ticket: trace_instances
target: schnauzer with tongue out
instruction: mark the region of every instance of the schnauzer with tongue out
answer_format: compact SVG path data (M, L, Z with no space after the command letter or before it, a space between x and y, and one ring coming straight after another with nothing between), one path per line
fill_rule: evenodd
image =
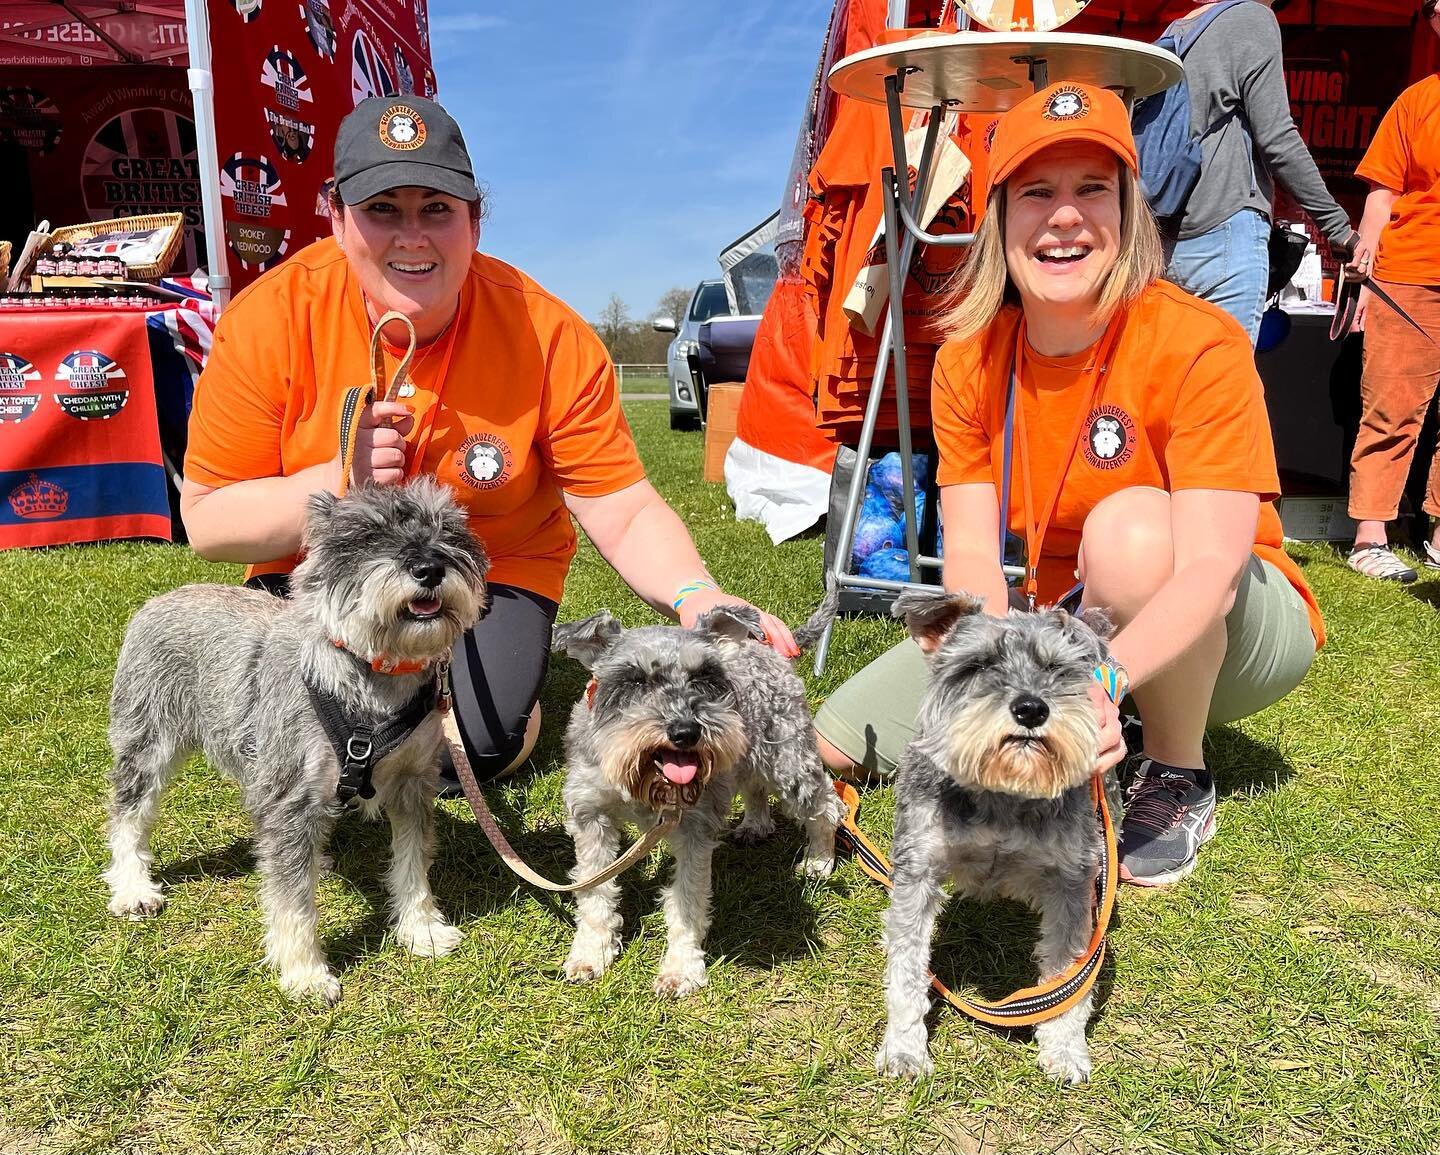
M744 817L734 831L736 842L753 843L774 834L770 795L807 836L799 869L809 876L826 876L834 866L834 833L843 811L820 761L803 684L783 657L764 644L757 612L749 607L722 607L701 618L692 629L661 625L626 629L607 612L555 628L554 644L590 670L592 680L572 711L567 731L566 825L577 846L573 880L589 877L611 864L618 855L623 822L649 828L667 812L678 810L682 818L668 839L676 859L674 877L663 894L668 944L654 988L658 994L682 998L707 982L703 945L710 919L711 859L738 792L744 796ZM598 979L618 955L620 944L619 882L612 880L578 893L576 936L563 970L575 982ZM828 603L794 636L802 646L812 644L834 608Z

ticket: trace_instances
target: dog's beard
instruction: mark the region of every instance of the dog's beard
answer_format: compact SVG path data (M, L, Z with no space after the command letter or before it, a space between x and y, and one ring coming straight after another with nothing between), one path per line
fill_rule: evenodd
M698 802L712 778L733 766L746 752L748 746L737 718L733 723L703 727L701 741L691 750L679 750L670 742L663 726L652 723L635 724L619 728L605 737L600 771L607 781L653 811L675 807L690 808ZM693 768L693 775L685 781L675 781L665 773L668 764L673 775L677 768Z
M343 589L328 588L320 600L320 617L330 636L367 661L380 657L409 662L438 660L448 655L458 637L479 619L485 590L482 581L473 587L459 570L450 567L438 587L426 590L392 562L382 562L368 567Z
M1098 742L1098 725L1088 699L1081 697L1074 703L1052 703L1052 710L1044 725L1031 729L1017 725L1006 710L983 701L972 702L951 716L944 749L937 760L959 785L1034 799L1054 799L1093 776Z

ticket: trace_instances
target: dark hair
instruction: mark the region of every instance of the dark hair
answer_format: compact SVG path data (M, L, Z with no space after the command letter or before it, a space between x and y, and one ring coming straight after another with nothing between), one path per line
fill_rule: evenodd
M1421 6L1421 14L1427 18L1433 16L1440 0L1424 0Z

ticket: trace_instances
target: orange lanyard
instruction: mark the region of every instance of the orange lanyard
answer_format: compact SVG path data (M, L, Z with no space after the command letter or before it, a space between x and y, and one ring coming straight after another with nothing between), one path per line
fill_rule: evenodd
M1038 572L1043 542L1086 423L1101 395L1109 362L1123 326L1123 311L1118 311L1107 328L1090 371L1094 374L1084 403L1080 408L1056 477L1056 482L1040 516L1036 519L1020 376L1025 348L1026 328L1023 314L1018 324L1011 368L1011 388L1015 390L1014 415L1017 448L1021 465L1026 553L1025 577L1023 590L1030 610L1036 607L1039 587ZM1003 520L1009 522L1008 495L1007 507L1002 513Z
M462 318L463 300L450 324L432 393L433 401L421 422L407 456L406 474L411 477L418 473L429 447L440 406L442 392L447 381L449 368Z

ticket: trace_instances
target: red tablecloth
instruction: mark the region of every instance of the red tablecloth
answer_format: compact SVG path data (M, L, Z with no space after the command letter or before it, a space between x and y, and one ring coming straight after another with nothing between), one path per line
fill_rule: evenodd
M133 537L171 539L173 490L183 458L184 432L194 381L208 351L214 315L210 302L193 301L156 308L0 308L0 549Z

